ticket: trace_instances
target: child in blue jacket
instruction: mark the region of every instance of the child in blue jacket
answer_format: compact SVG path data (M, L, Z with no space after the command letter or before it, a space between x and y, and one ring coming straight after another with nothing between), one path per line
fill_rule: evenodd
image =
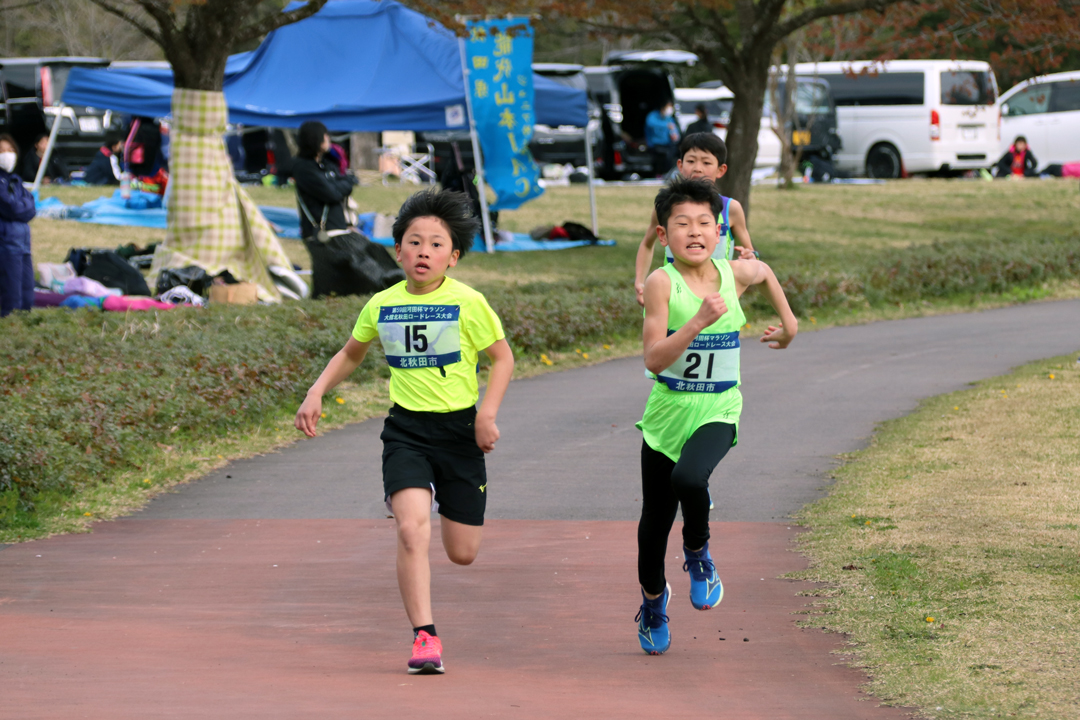
M34 293L34 275L30 244L30 233L29 222L36 214L34 198L23 185L22 180L14 171L17 165L17 145L11 135L1 134L0 139L0 317L6 316L14 310L30 310L33 305Z

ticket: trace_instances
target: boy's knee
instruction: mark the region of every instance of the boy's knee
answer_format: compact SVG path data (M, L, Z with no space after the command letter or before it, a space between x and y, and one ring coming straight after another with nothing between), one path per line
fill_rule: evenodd
M449 560L458 565L467 566L472 564L475 560L478 554L478 548L447 548L446 550Z
M708 489L708 476L698 472L685 468L680 468L677 464L671 475L671 483L676 495L681 495L683 492Z
M397 531L399 541L406 551L425 550L430 541L430 522L424 520L419 519L415 520L400 520L398 524Z

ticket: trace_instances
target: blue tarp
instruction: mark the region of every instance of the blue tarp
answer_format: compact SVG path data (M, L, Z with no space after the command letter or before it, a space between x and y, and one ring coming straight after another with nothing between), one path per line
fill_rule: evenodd
M133 191L131 201L125 201L118 190L111 196L102 197L79 206L66 206L58 198L50 197L37 202L38 217L58 220L63 219L89 223L162 229L166 228L166 209L160 206L161 198L155 195ZM597 242L561 240L551 241L535 241L528 234L514 233L497 243L496 250L509 252L543 250L557 250L594 244L604 246L615 245L615 240L605 240ZM300 238L299 216L295 209L276 206L259 206L262 213L273 225L277 236L296 239ZM365 213L358 216L357 226L365 235L372 236L374 228L375 213ZM480 253L486 249L482 236L476 235L473 248ZM373 241L389 247L394 245L391 237L373 237ZM158 207L146 207L156 202Z
M231 61L235 74L228 75L224 87L230 122L258 126L295 128L307 120L319 120L335 131L428 130L466 129L464 85L457 38L441 25L391 0L331 0L314 16L271 32L257 50ZM126 68L106 69L71 68L63 96L64 103L106 108L132 114L161 117L169 115L173 76L159 68ZM587 121L585 93L535 75L537 123L584 126Z
M167 227L166 210L159 196L132 190L132 199L126 200L120 196L120 190L115 190L112 196L105 196L78 206L68 206L54 196L37 202L37 217L48 219L63 219L95 224L163 229ZM273 226L278 236L299 239L300 233L297 210L273 206L261 206L260 211Z

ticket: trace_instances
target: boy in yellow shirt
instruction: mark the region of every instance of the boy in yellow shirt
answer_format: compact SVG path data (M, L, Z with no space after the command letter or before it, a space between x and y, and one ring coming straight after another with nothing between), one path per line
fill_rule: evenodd
M396 253L407 279L371 297L361 312L350 339L328 364L297 411L295 426L312 438L321 413L323 395L344 380L363 360L372 341L378 336L391 372L389 391L393 403L382 432L384 493L397 524L397 575L404 606L414 632L413 654L408 663L408 673L443 673L442 647L432 620L429 553L432 510L439 511L443 545L452 563L471 565L479 550L487 493L484 454L492 451L499 435L495 417L512 375L514 360L499 319L479 292L445 275L471 247L478 225L465 194L428 191L414 194L404 203L392 228ZM477 358L482 350L492 362L483 404L476 410L478 397Z

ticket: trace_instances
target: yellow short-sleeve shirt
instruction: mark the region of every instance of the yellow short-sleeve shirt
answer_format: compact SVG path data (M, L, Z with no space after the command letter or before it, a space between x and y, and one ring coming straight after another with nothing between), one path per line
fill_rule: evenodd
M359 342L369 342L378 336L391 372L389 392L392 401L408 410L432 412L450 412L474 406L478 398L477 362L479 353L504 337L501 322L481 293L447 276L438 290L422 295L409 294L403 281L373 296L361 311L353 331L353 337Z

